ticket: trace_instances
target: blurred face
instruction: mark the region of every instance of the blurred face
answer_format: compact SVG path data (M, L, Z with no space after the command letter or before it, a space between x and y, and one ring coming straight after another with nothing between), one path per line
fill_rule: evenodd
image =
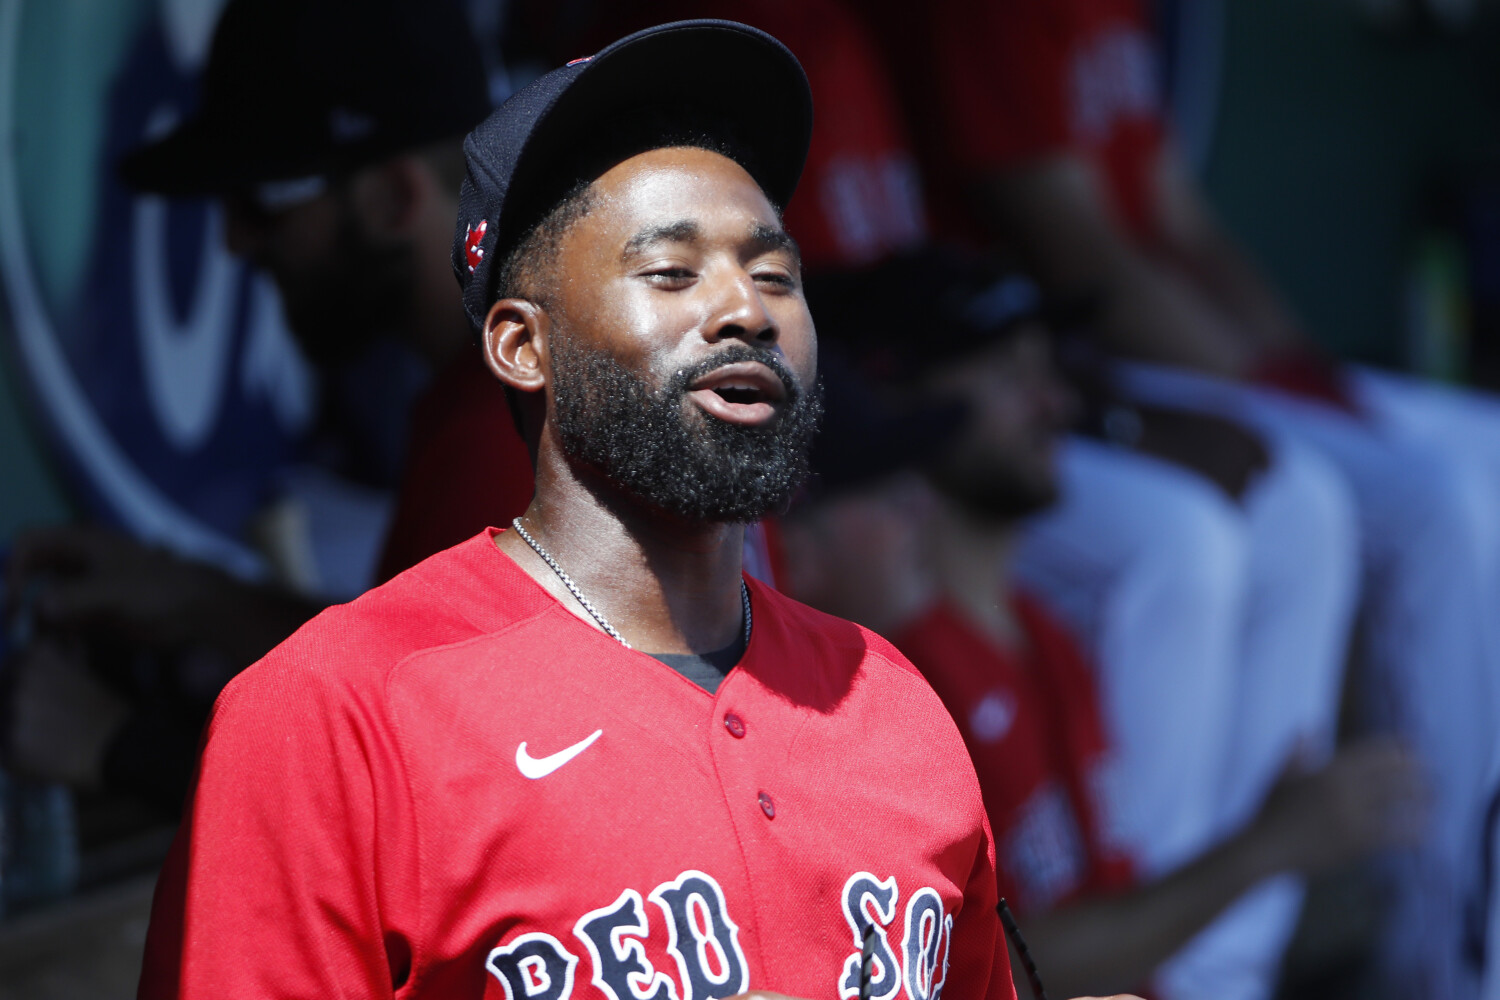
M785 540L786 592L817 609L857 622L887 635L929 605L935 585L924 542L934 504L931 489L917 473L901 473L880 482L797 508L781 525Z
M225 199L228 248L267 273L276 284L290 330L307 357L315 364L325 365L354 358L382 335L401 334L410 327L415 306L415 251L408 241L383 243L372 238L360 216L351 188L359 179L351 178L296 204L268 210L249 194Z
M1021 330L980 355L939 371L930 386L939 395L964 401L971 413L961 437L943 454L933 473L934 482L946 493L978 513L1001 520L1013 520L1049 506L1057 499L1058 487L1055 454L1057 443L1071 416L1074 400L1054 369L1050 341L1041 327Z
M591 209L571 226L560 242L547 310L553 325L547 350L549 423L568 459L608 480L642 503L694 522L755 520L786 502L806 473L806 458L820 410L813 325L804 299L797 253L767 198L743 168L720 154L687 147L642 153L617 165L595 182Z

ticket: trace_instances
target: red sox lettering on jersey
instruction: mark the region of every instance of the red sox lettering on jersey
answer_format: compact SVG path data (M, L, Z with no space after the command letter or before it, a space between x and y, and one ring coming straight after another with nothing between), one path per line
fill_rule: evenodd
M706 872L690 870L642 895L636 888L625 888L613 902L582 915L572 929L572 935L589 957L592 984L609 1000L705 1000L737 994L749 988L749 964L739 942L739 932L720 884ZM875 926L876 948L870 995L875 1000L894 998L904 985L908 1000L941 1000L953 923L936 891L924 886L909 896L903 925L896 925L901 893L893 876L882 880L863 870L849 877L843 891L844 916L852 933L852 946L838 983L841 998L858 997L861 948L866 926ZM570 1000L577 980L578 955L563 940L546 933L528 932L489 952L485 967L503 986L507 1000ZM647 944L666 950L675 963L677 977L650 962ZM646 900L660 912L659 922L653 924ZM897 934L896 950L891 945L891 934Z

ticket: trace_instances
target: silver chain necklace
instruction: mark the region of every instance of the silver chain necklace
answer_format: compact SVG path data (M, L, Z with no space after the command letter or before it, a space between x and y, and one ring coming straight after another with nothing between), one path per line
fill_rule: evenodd
M571 594L605 632L626 648L633 648L590 602L571 578L556 561L523 527L520 517L515 517L511 523L518 534L554 572ZM752 617L751 604L746 583L742 577L741 586L744 643L748 646L752 630Z

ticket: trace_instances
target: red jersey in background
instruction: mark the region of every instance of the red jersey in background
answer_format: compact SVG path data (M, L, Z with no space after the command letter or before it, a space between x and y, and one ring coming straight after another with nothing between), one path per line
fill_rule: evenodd
M1044 911L1070 899L1118 890L1133 884L1129 860L1109 850L1102 834L1100 779L1109 749L1093 675L1073 638L1034 600L1018 593L1012 605L1026 635L1024 648L1004 649L948 604L940 602L893 637L896 645L924 673L956 721L975 766L995 840L1000 893L1019 911Z
M799 244L806 271L861 266L924 244L929 234L921 182L902 114L879 50L863 23L837 0L672 0L665 2L611 4L604 12L604 20L590 35L590 47L597 48L632 30L679 18L722 18L749 24L775 36L796 55L808 77L816 112L808 157L796 193L784 213L786 227Z
M1097 169L1113 206L1128 230L1147 243L1153 238L1154 168L1166 135L1158 56L1141 0L933 0L916 19L904 0L873 0L864 9L902 89L941 225L952 234L973 235L962 190L977 178L1054 155L1080 156Z

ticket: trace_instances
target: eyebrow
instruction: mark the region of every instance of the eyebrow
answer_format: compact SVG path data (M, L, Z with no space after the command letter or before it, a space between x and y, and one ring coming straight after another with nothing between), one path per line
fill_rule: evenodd
M789 252L800 264L801 258L799 246L793 237L783 229L759 224L754 224L751 229L751 240L760 245L763 251L782 250Z
M638 232L627 241L622 252L622 258L628 258L658 243L694 243L702 237L701 227L693 220L679 220L646 228ZM748 239L761 251L783 250L789 252L800 262L800 250L795 240L782 229L758 223L751 226Z
M622 257L629 257L657 243L689 243L697 241L701 235L701 230L696 222L689 220L681 220L673 222L649 227L638 232L627 241L622 252Z

